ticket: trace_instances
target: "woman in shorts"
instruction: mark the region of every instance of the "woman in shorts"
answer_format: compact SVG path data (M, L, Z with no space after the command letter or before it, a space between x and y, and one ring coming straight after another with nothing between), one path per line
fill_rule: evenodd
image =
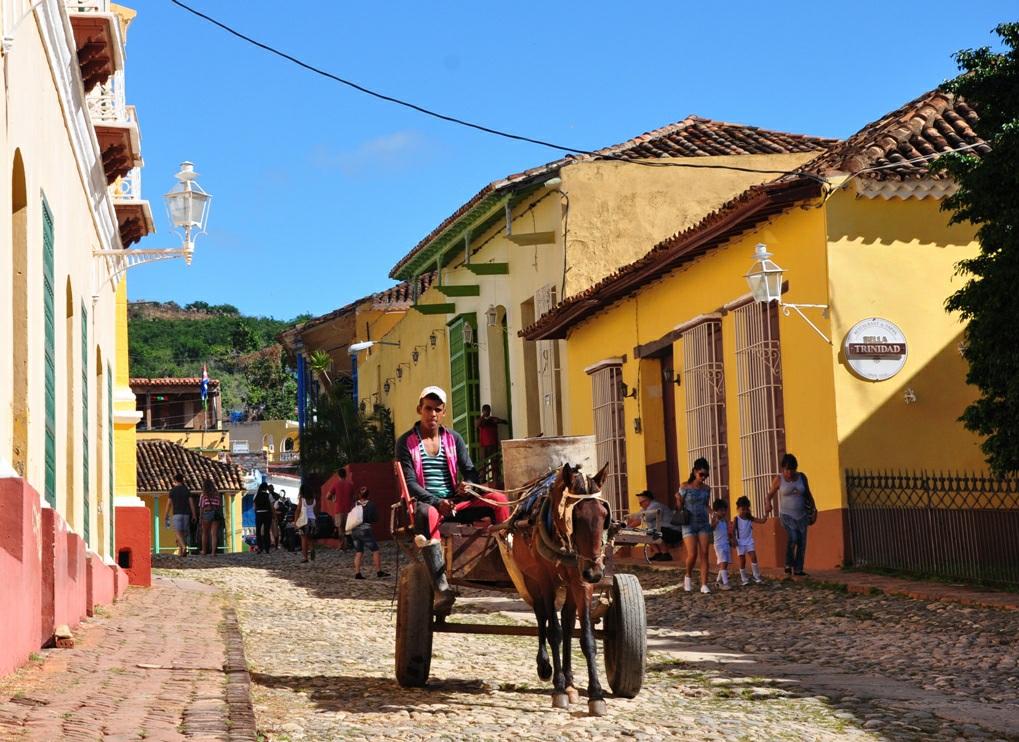
M374 505L370 500L367 487L362 486L359 490L357 502L348 515L349 521L357 523L352 527L348 527L348 532L352 539L355 552L354 563L355 579L361 580L365 579L361 572L361 568L365 547L371 552L374 569L378 578L384 578L390 575L381 569L381 556L378 544L372 532L371 524L377 522L377 511Z
M709 464L703 457L695 460L689 479L680 488L677 494L677 509L685 509L691 514L688 525L681 526L686 558L685 565L684 588L685 592L692 592L692 574L695 563L699 561L700 593L711 593L707 585L708 571L708 547L711 530L709 518L710 488L705 482L709 474Z
M202 542L202 553L212 555L217 553L217 541L220 523L223 519L222 502L222 496L215 486L211 479L206 478L203 483L203 490L199 500L199 506L201 522Z
M298 504L295 516L295 523L301 523L303 513L307 523L299 528L302 554L302 563L308 563L310 554L310 560L315 560L315 545L314 540L317 533L317 510L318 500L315 489L310 484L302 482L298 499Z

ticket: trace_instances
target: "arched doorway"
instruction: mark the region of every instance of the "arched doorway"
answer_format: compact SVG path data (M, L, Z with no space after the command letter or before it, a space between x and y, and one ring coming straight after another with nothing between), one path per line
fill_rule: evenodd
M13 416L11 461L14 468L22 477L27 476L29 430L28 349L28 248L27 238L28 216L27 189L24 166L20 150L15 150L11 181L12 207L12 292L12 362L13 366L11 395Z

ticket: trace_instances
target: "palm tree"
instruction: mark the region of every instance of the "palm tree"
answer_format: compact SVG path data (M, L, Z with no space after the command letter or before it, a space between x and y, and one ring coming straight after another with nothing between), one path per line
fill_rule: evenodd
M305 472L327 476L341 467L351 463L383 462L392 460L395 440L395 430L391 414L388 409L378 406L369 414L361 413L348 390L341 384L322 395L318 404L314 423L305 428L301 437L301 463Z

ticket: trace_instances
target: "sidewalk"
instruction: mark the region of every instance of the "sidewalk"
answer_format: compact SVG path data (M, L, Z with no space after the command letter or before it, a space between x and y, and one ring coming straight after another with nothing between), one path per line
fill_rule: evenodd
M75 648L42 650L39 658L8 677L0 678L0 740L144 740L162 742L177 740L256 740L254 720L247 689L248 678L235 617L214 588L188 580L153 579L152 588L131 588L122 600L86 622L74 633Z
M809 581L844 586L849 592L865 594L878 592L888 595L901 596L929 602L939 601L959 604L967 606L1019 611L1019 593L991 591L960 584L952 584L880 575L869 573L834 569L830 570L810 570ZM617 565L634 565L657 570L680 570L682 562L677 561L648 563L642 558L629 557L615 559ZM762 570L764 577L772 579L785 579L784 570L775 568Z

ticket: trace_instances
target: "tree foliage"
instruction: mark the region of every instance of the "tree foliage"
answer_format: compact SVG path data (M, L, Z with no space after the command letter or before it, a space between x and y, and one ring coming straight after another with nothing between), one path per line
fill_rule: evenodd
M296 408L296 383L293 372L275 338L295 322L263 317L242 316L233 305L195 301L183 307L173 302L140 302L129 305L130 372L133 377L200 377L203 365L207 364L210 377L220 380L223 409L244 411L252 419L293 419Z
M389 409L379 406L369 414L361 413L354 401L347 385L337 383L330 392L320 396L314 416L314 421L307 425L301 437L301 467L308 473L327 476L341 467L351 463L383 462L392 460L395 435L392 417Z
M980 397L967 407L960 419L966 428L983 436L982 450L992 471L998 475L1019 472L1019 334L1016 324L1019 313L1019 105L1019 23L1005 23L994 29L1004 43L1005 51L996 52L987 47L959 52L954 56L963 74L945 85L946 89L963 97L979 113L979 123L972 128L990 145L991 151L980 156L968 150L942 156L933 166L950 174L959 184L959 190L942 204L942 208L952 211L951 223L968 222L977 225L980 254L957 264L958 273L967 278L965 285L948 299L945 307L967 321L963 354L969 365L967 381L979 389Z

